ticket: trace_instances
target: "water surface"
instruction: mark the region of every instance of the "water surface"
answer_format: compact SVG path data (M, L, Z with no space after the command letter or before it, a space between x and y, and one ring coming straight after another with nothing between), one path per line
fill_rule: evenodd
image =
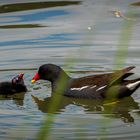
M35 73L40 65L46 63L53 63L62 66L65 70L70 69L70 76L77 77L93 74L97 74L105 72L109 72L121 65L116 63L116 52L121 43L122 48L128 45L128 52L125 53L124 64L120 66L126 66L135 65L136 67L134 71L136 74L131 78L140 77L140 59L139 55L140 51L139 46L140 18L140 10L138 4L131 4L137 1L131 0L116 1L104 0L85 0L76 1L72 0L66 1L56 1L52 0L48 1L32 0L33 1L26 0L23 2L16 0L6 0L1 2L0 7L0 77L1 81L9 80L18 73L25 72L25 82L28 88L28 92L6 97L4 96L0 96L0 135L1 139L6 140L25 139L29 140L36 139L38 133L44 121L44 115L48 116L48 107L51 100L51 92L50 83L45 81L41 81L33 85L29 82ZM53 140L72 139L78 139L82 140L89 139L104 139L116 140L121 139L125 140L134 139L139 140L140 118L140 90L137 90L131 97L123 99L119 102L112 104L104 104L103 101L89 100L85 100L69 98L64 97L61 104L58 106L53 125L52 123L51 131L49 138ZM124 27L129 36L128 42L120 42ZM117 16L117 12L122 14Z

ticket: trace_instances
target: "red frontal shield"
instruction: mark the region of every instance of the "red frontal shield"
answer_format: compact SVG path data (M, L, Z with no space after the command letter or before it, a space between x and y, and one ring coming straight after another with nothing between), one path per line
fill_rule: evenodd
M21 79L23 79L24 73L21 73L21 75L20 73L18 77Z
M33 77L31 82L34 83L38 80L39 80L40 77L38 73L35 73L37 74Z

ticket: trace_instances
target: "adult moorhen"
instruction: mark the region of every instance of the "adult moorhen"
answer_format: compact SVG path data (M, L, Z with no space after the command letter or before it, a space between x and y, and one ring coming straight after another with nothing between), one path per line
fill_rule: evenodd
M133 66L132 66L116 71L112 73L108 73L96 75L87 76L79 78L72 78L68 76L62 68L56 65L52 64L45 64L41 66L40 67L37 74L33 77L32 82L33 83L38 80L41 79L50 81L52 86L52 93L58 92L61 93L66 96L78 98L98 99L102 99L107 98L107 99L114 98L121 98L129 96L140 86L140 78L131 80L127 80L124 78L126 78L133 74L134 73L127 73L135 67Z
M10 81L2 82L0 84L0 94L3 95L10 95L16 93L22 92L26 92L27 90L26 86L25 86L23 78L24 74L20 74L16 76Z

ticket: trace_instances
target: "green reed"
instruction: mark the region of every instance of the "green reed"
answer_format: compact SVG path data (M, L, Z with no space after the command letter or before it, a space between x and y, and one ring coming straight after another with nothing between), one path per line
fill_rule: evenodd
M121 19L123 20L122 24L122 28L120 33L120 37L118 42L116 54L114 59L114 63L115 65L114 69L118 69L122 68L125 64L125 62L127 58L129 45L130 43L133 31L133 27L135 22L135 20L133 20ZM115 89L111 91L109 89L107 92L108 96L112 95L110 96L112 97L110 97L105 100L104 101L103 107L105 108L111 106L113 106L114 109L117 105L118 101L113 94L114 93L118 91L120 89ZM111 119L104 119L100 121L102 128L108 128L108 125L112 122ZM107 129L100 129L98 133L103 135L99 135L99 139L102 140L106 139L105 138L103 134L105 134L110 133L105 130ZM104 109L104 115L109 114L113 113L112 112L112 110L106 109L108 110ZM127 14L131 13L132 12L128 10ZM114 98L114 99L111 98L115 97ZM120 84L119 82L118 84Z
M120 38L118 44L118 49L116 53L115 60L115 62L114 63L116 67L114 68L117 69L123 66L124 66L126 58L127 58L129 45L131 40L133 30L134 20L125 20L123 21L122 30L120 36Z
M62 96L62 92L63 94L66 87L67 83L67 78L61 74L61 75L58 81L57 80L57 85L58 85L52 96L51 102L48 107L48 112L45 117L45 119L38 135L38 138L36 139L40 140L44 140L49 139L50 131L51 133L51 128L55 118L55 114L56 112L59 107L59 105L61 101L63 95Z

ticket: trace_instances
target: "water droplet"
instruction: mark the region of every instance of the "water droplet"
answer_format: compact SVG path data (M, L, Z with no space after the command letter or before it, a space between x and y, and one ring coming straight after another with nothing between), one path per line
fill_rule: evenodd
M91 27L89 25L88 30L91 30Z

